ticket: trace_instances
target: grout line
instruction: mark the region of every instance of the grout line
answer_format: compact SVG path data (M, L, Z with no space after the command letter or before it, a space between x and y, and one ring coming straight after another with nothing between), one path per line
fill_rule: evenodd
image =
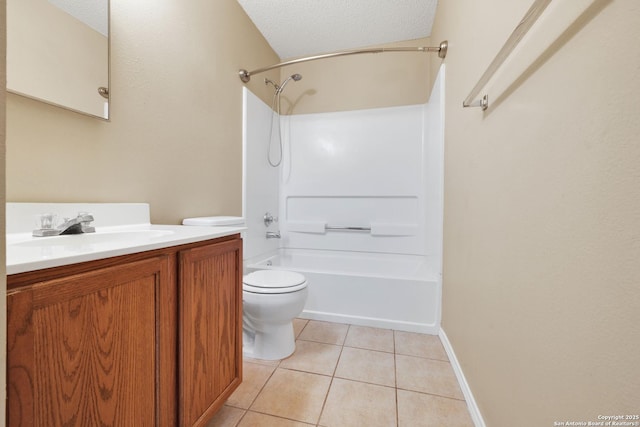
M463 402L467 402L463 399L460 399L453 397L439 394L420 391L404 388L400 387L396 389L399 390L414 393L438 397L451 400Z
M317 425L314 423L310 423L292 418L284 417L285 416L276 415L265 412L258 411L252 410L247 410L246 413L250 412L263 415L274 418L288 420L293 422L302 424L310 426L312 426Z
M280 362L276 365L271 373L263 384L258 392L252 400L247 409L246 408L247 412L248 412L262 392L275 373L279 366ZM267 365L261 365L264 366L269 366ZM244 414L243 417L244 419Z
M340 347L340 353L332 374L329 386L325 395L321 409L316 425L320 427L320 422L323 413L325 409L329 394L331 390L337 369L338 365L339 365L343 350L344 350L344 342L346 342L346 338L351 327L351 325L348 325L347 332L343 341L343 343Z
M394 380L395 392L396 414L396 426L399 426L399 412L398 389L398 384L397 365L396 342L396 334L394 329L392 336L393 343L394 371Z

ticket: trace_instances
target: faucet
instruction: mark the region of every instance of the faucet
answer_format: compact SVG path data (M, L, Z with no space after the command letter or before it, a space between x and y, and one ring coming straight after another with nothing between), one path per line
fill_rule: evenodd
M32 234L37 237L62 235L69 234L73 234L90 233L95 232L95 228L89 224L95 219L91 214L85 212L81 212L74 218L65 218L64 222L54 228L45 228L34 230Z
M273 232L269 231L267 231L266 234L266 238L268 239L279 238L277 239L281 238L281 236L280 231Z

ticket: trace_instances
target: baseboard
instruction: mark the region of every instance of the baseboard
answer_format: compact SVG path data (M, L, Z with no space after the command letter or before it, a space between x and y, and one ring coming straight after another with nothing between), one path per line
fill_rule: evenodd
M334 313L314 311L305 310L297 317L305 319L315 320L371 327L409 332L413 332L434 335L438 335L440 330L439 325L418 323L368 317L347 315Z
M439 332L439 336L448 357L464 396L472 419L476 427L487 427L483 419L474 397L468 384L452 347L444 330L441 328Z

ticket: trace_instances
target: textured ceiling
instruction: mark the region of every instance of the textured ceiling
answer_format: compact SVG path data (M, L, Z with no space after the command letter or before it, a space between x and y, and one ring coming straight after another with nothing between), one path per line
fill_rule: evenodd
M438 0L237 0L271 46L282 59L292 58L380 44L429 37Z

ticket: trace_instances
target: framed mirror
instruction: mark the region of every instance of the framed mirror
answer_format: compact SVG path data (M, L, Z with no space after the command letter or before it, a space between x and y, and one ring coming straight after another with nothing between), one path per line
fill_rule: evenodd
M109 0L7 0L7 90L13 93L107 120L109 115Z

